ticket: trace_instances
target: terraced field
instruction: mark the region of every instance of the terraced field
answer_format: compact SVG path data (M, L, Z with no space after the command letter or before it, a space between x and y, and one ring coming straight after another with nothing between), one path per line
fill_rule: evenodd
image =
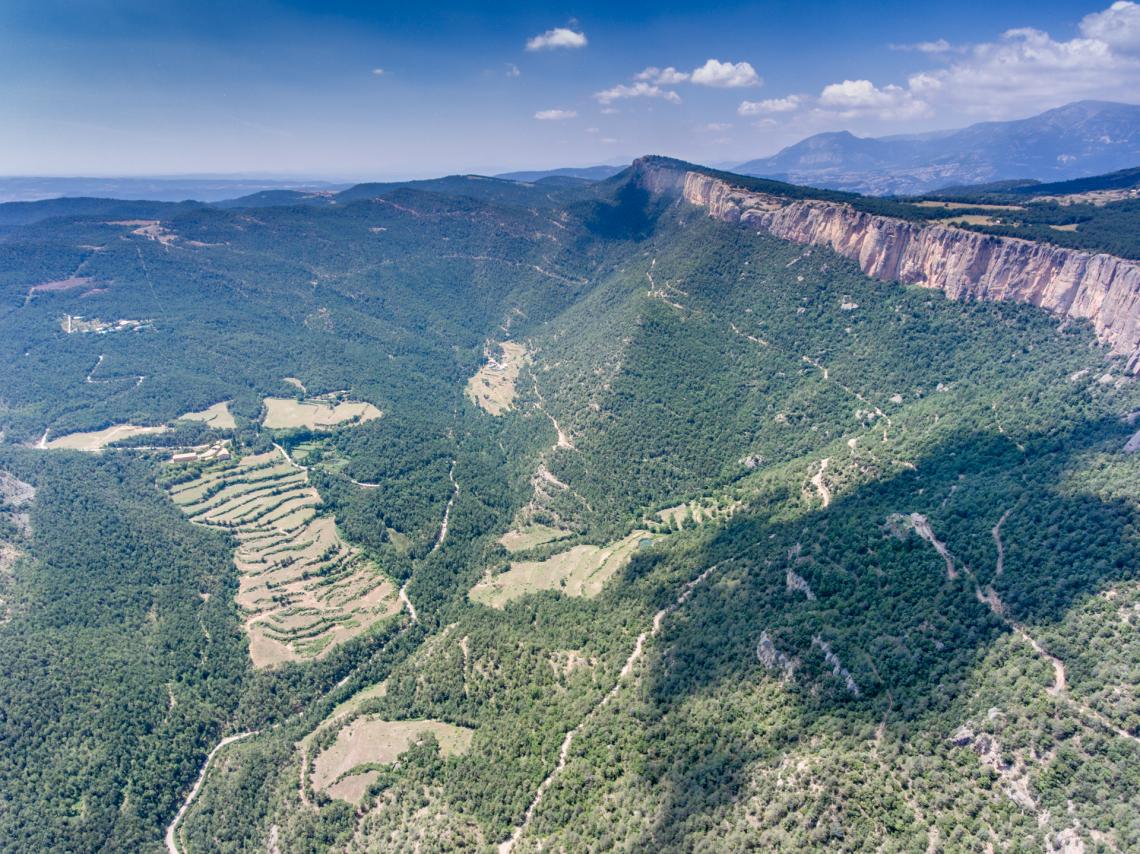
M314 790L326 792L330 797L353 803L358 802L368 787L379 775L378 766L392 764L399 755L418 742L422 734L429 733L437 739L443 757L463 754L469 749L474 730L431 719L389 721L370 715L357 718L339 730L335 742L316 756L312 766L311 779Z
M315 430L325 430L352 421L361 423L382 417L382 412L371 403L337 399L334 395L297 401L292 399L268 397L264 399L265 411L263 426L270 429L308 428Z
M469 592L469 598L473 601L496 608L503 608L509 602L529 594L543 590L557 590L565 595L592 598L600 593L606 581L626 565L637 550L659 536L643 530L635 530L623 539L603 547L595 545L578 545L557 553L541 561L513 561L506 572L484 577Z
M486 349L486 362L474 376L469 379L466 390L467 397L491 415L501 415L512 407L516 394L516 385L520 371L529 358L525 346L517 342L508 341Z
M237 602L246 616L245 627L250 637L250 654L255 667L317 656L368 628L376 621L400 610L393 585L370 560L340 538L333 517L319 514L321 498L308 481L307 472L290 464L281 453L276 451L242 458L237 464L208 469L193 479L170 487L170 496L195 523L231 531L240 543L234 558L241 575Z
M217 429L233 429L237 426L229 407L229 401L222 401L198 412L190 412L180 416L180 420L200 421L206 423L209 427Z

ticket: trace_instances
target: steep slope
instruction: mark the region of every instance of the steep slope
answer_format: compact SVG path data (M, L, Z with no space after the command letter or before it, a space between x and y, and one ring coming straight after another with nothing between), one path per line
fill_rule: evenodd
M863 139L845 132L820 134L788 147L772 157L749 161L736 167L737 172L811 185L878 194L916 194L955 184L974 184L1009 179L1035 178L1044 181L1057 181L1131 167L1140 161L1140 106L1084 100L1018 121L981 123L959 130L922 135Z
M791 200L775 195L750 191L699 171L678 169L671 163L641 162L643 184L656 190L678 190L685 200L708 210L709 216L760 230L784 240L826 246L855 261L866 274L879 279L936 288L956 299L1007 300L1030 303L1068 318L1088 320L1114 354L1126 356L1129 371L1140 368L1140 263L1106 255L1070 250L1024 240L983 235L944 226L923 224L870 214L845 204L818 200Z

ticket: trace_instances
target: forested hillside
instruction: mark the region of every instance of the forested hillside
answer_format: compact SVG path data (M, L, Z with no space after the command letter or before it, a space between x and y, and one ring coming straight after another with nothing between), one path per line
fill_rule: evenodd
M950 300L940 291L867 278L854 260L724 222L627 172L591 186L450 179L426 186L361 185L334 203L172 209L157 220L115 220L99 212L0 229L0 358L7 374L0 409L0 549L0 656L0 847L29 850L161 850L165 831L178 851L717 850L1060 850L1065 844L1124 851L1140 846L1140 672L1136 423L1140 391L1088 328L1028 305ZM347 556L375 570L395 604L369 618L347 606L310 634L274 575L304 556L306 592L339 585ZM300 654L277 665L250 656L256 614L245 597L267 577ZM162 428L89 453L54 448L51 442L123 426ZM822 194L874 213L934 219L930 206ZM225 736L193 801L172 825L211 748ZM367 404L373 410L323 422L304 414ZM757 181L765 192L810 199L814 191ZM285 427L269 418L270 400L301 415ZM200 414L223 401L233 424ZM304 540L317 524L337 538Z

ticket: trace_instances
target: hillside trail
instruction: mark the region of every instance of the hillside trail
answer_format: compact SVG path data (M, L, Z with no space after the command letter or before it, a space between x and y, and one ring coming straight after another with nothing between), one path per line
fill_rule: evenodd
M208 754L204 761L197 779L171 823L167 827L165 835L165 844L168 854L180 854L178 843L177 830L178 826L202 788L211 762L219 751L228 745L235 742L258 734L261 730L253 730L240 733L223 738Z
M591 719L615 697L633 672L636 664L644 655L645 644L648 639L659 634L666 617L684 604L691 596L694 590L718 568L719 564L714 564L703 571L700 575L686 583L673 603L655 613L650 628L639 635L613 686L584 716L579 723L566 733L560 748L558 762L538 787L521 823L516 826L510 837L499 845L497 854L510 854L529 826L535 812L541 803L544 795L567 764L571 747L578 734L587 726Z
M456 499L459 493L459 485L454 475L455 471L456 462L453 458L449 472L449 476L453 489L452 495L447 504L436 541L431 551L433 553L441 547L446 539L448 532L450 514Z
M1026 626L1011 618L999 595L990 584L983 588L968 565L961 564L963 571L974 585L974 591L977 601L983 604L1037 654L1052 666L1054 676L1053 684L1046 689L1048 694L1062 699L1087 719L1120 737L1140 745L1140 738L1117 725L1100 712L1074 697L1067 691L1067 671L1063 661L1046 650L1037 639L1032 636ZM1004 562L1004 547L1001 540L1001 527L1013 508L1005 512L991 531L998 549L999 562L995 567L995 575ZM944 556L948 562L952 560L947 551Z
M273 447L280 452L288 463L294 468L301 471L308 471L308 467L301 464L295 461L284 447L277 443L273 443Z
M556 443L552 449L574 449L574 446L568 435L563 430L556 419L546 408L544 399L539 390L537 379L532 372L532 377L535 395L537 399L536 407L548 418L556 431L557 439Z
M830 505L832 496L829 488L823 480L825 472L829 463L829 458L823 458L820 462L820 466L818 471L810 480L821 498L823 508L827 508Z
M418 615L415 608L407 594L407 587L410 579L401 586L398 595L398 601L402 603L404 607L408 610L410 618L413 623L419 623Z

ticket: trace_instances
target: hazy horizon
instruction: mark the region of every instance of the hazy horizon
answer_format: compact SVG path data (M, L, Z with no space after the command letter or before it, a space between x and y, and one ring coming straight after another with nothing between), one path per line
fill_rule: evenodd
M731 163L768 155L813 133L843 129L866 137L949 129L982 120L1020 118L1085 97L1134 102L1140 75L1140 7L1132 3L1085 2L1043 5L1016 0L942 8L889 2L869 14L863 6L840 3L804 8L768 3L730 3L699 9L675 3L596 4L554 11L522 4L441 4L411 11L389 4L256 1L237 8L218 2L93 2L78 7L63 0L13 0L0 11L0 90L7 105L5 131L0 137L0 173L31 177L99 177L274 176L292 180L383 180L594 165L656 152L702 163Z

